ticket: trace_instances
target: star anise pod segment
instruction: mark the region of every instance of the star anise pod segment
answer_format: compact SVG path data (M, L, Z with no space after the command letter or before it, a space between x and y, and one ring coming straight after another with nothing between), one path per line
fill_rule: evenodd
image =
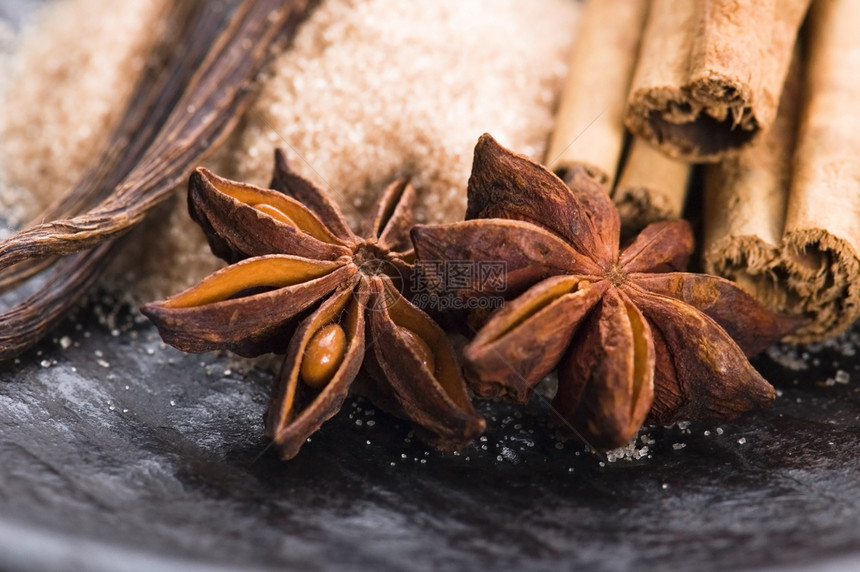
M472 407L454 350L439 325L400 295L415 255L408 247L415 191L405 178L396 180L384 190L361 235L351 231L338 207L323 191L289 169L282 154L278 153L270 190L231 181L199 168L189 181L189 212L206 233L213 252L232 264L168 300L146 305L142 311L154 321L165 341L181 349L194 352L226 349L248 356L287 351L265 418L265 435L274 441L284 459L293 457L310 435L339 410L363 364L376 379L365 384L371 398L387 409L412 421L420 435L438 448L453 449L464 446L483 431L484 422Z
M606 191L580 168L567 173L567 183L526 157L507 151L486 134L478 141L468 191L467 222L444 225L415 226L413 240L419 260L498 260L506 263L510 301L487 321L464 351L470 381L478 394L527 401L535 385L553 370L558 370L559 388L552 405L559 416L592 444L605 449L627 444L647 417L662 424L682 419L728 418L773 400L774 390L753 368L745 357L800 326L804 321L773 314L731 282L716 277L683 272L694 247L690 226L683 221L653 223L621 251L619 216Z

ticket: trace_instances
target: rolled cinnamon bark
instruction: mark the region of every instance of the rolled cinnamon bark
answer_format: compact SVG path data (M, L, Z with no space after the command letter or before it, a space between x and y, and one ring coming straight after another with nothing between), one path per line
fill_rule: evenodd
M624 163L621 176L612 194L613 199L618 209L624 227L629 230L639 230L654 221L680 218L684 205L691 166L687 163L673 159L639 138L634 138Z
M860 19L860 3L853 0L821 0L814 4L810 25L810 50L804 85L805 101L802 109L783 239L782 260L787 271L789 287L800 299L800 310L815 317L815 322L798 334L800 341L819 339L846 329L860 316L860 152L860 116L857 112L857 97L860 92L860 34L856 28Z
M795 154L766 148L779 145L790 137L791 127L779 127L789 100L784 96L778 123L756 160L746 153L714 195L709 213L705 249L705 269L735 278L775 309L809 316L813 321L790 339L803 342L819 340L839 333L860 317L860 168L860 119L856 111L856 97L860 90L860 37L855 28L860 19L860 3L850 0L823 0L815 3L810 15L808 56L803 83L804 100L801 106ZM792 174L788 184L785 173ZM786 94L792 91L787 83Z
M576 166L583 166L598 181L610 188L614 180L623 143L624 133L623 117L627 91L629 87L647 9L647 0L595 0L587 3L570 61L568 78L562 94L555 127L546 156L548 168L560 173Z
M783 312L798 310L788 307L790 297L784 275L779 268L791 169L800 100L801 80L800 54L798 49L785 84L776 120L768 134L754 145L716 165L708 166L704 173L704 221L703 262L706 272L723 276L737 282L772 309Z
M718 160L726 154L750 145L772 126L796 36L810 0L653 0L651 7L629 96L626 123L633 133L644 138L672 157L701 162Z

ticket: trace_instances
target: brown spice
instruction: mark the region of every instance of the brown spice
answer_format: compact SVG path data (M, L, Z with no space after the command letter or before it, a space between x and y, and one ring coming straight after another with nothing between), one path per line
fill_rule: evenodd
M549 168L557 173L579 166L585 167L595 179L611 188L618 168L624 140L624 127L623 122L626 100L644 22L648 7L648 0L602 0L585 4L583 18L571 55L567 78L556 115L555 124L545 160Z
M635 135L643 138L670 156L690 161L718 161L724 156L749 145L769 130L773 122L797 33L811 0L766 0L748 1L726 0L654 0L651 5L635 72L631 84L625 123Z
M813 3L804 33L805 41L786 82L774 130L769 137L734 160L710 171L706 178L706 232L703 252L705 268L737 281L774 310L810 316L809 324L794 334L791 341L805 343L825 340L852 326L860 316L860 227L857 223L860 206L860 117L855 110L859 84L856 70L860 68L860 39L855 26L860 17L860 3L847 0Z
M642 230L647 224L661 220L676 219L681 217L687 194L688 181L692 170L689 164L669 157L640 138L633 137L628 149L620 176L611 194L619 211L624 229Z
M579 167L569 172L568 184L526 157L508 152L486 134L477 145L470 181L466 223L415 227L412 237L419 260L493 260L506 262L508 289L521 295L493 315L463 352L474 389L483 396L503 396L519 402L527 401L536 383L558 366L559 389L552 405L561 420L598 448L615 448L628 442L646 419L663 424L682 419L728 418L773 400L774 390L752 367L746 358L800 325L801 321L773 314L731 282L717 277L683 272L694 246L689 224L679 220L650 224L627 248L619 249L620 216L605 191Z
M382 194L363 238L355 234L347 225L339 208L323 191L288 169L284 155L278 152L271 190L225 180L202 168L194 172L189 183L189 212L206 233L214 253L232 264L166 301L145 305L142 311L155 323L165 341L184 351L199 352L226 348L247 357L285 349L287 354L275 385L266 418L266 436L274 441L283 459L293 458L310 435L339 410L363 362L374 379L365 388L377 404L414 422L422 438L440 449L455 449L466 445L483 431L484 422L471 405L456 356L443 331L427 315L404 299L398 287L409 271L412 252L406 250L416 192L404 178L393 182Z

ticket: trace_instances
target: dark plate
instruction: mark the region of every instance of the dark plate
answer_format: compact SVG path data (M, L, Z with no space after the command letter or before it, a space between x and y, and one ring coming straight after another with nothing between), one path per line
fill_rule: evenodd
M756 364L783 392L773 407L729 423L648 429L648 453L641 459L602 460L574 444L557 442L544 427L546 407L538 397L525 409L487 402L480 407L490 423L486 437L458 454L432 452L410 437L409 426L354 399L305 446L297 459L283 464L261 443L261 415L267 400L269 373L231 373L226 357L186 355L162 345L153 327L124 313L113 331L93 318L104 311L94 306L66 323L54 338L0 372L0 569L168 570L218 567L323 569L477 569L716 570L815 565L849 570L860 566L860 481L858 467L860 401L857 383L836 372L857 376L857 330L824 347L779 350L781 362L796 353L805 369L795 370L763 357Z

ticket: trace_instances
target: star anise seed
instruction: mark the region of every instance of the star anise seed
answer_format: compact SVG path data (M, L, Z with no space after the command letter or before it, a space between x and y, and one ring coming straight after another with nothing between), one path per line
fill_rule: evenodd
M462 448L483 432L484 422L472 406L456 355L441 327L401 295L402 279L410 269L414 254L408 248L415 191L405 179L393 182L382 194L363 238L350 230L337 205L322 190L290 170L282 153L276 153L272 190L230 181L201 168L190 177L188 198L191 217L205 230L213 253L232 263L189 289L162 302L145 305L141 310L156 324L165 342L190 353L227 349L248 357L274 351L287 351L265 417L265 435L275 443L283 459L293 458L310 435L339 410L363 364L373 376L363 387L376 404L412 421L419 436L440 449Z
M694 247L690 226L682 220L650 224L627 248L619 249L620 225L617 211L603 188L579 168L569 173L566 182L526 157L503 149L487 134L477 144L468 190L467 222L415 227L412 234L418 260L465 260L504 261L507 268L507 286L514 299L492 315L464 351L469 380L478 394L527 402L535 385L556 368L560 384L552 406L563 424L571 426L594 446L607 449L626 445L645 421L666 424L678 420L731 418L744 411L765 405L774 398L774 388L757 373L746 358L802 324L802 320L775 315L734 284L718 277L683 272Z

